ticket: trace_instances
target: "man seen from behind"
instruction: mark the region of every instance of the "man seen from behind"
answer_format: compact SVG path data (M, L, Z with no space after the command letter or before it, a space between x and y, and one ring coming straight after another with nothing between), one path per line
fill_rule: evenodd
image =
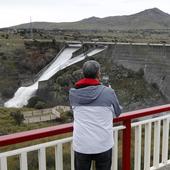
M112 148L114 144L113 135L113 117L119 116L121 112L121 108L118 101L117 97L113 89L105 86L100 83L100 64L94 60L90 60L85 62L83 66L83 72L84 78L80 80L75 84L75 88L71 88L69 94L70 103L73 111L74 120L73 141L73 146L75 157L75 170L90 170L92 160L95 161L96 170L110 170L112 161Z

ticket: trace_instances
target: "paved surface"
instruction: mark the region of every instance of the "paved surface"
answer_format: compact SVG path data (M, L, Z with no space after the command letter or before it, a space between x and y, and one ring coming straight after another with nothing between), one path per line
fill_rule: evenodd
M166 166L158 169L156 170L170 170L170 164Z

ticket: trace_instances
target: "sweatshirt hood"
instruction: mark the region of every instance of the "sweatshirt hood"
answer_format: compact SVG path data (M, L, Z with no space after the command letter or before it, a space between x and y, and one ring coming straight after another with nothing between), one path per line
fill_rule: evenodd
M77 89L75 88L71 88L69 94L70 92L70 101L74 103L84 104L88 104L92 102L98 98L102 92L105 87L106 86L100 85L96 85L98 86L89 86L82 88ZM74 101L74 102L73 102L72 98L73 100L74 98Z

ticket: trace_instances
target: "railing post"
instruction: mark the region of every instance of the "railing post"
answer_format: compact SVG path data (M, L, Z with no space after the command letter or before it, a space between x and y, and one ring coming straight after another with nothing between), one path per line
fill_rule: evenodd
M122 170L130 170L131 166L131 159L130 161L131 155L131 121L130 119L128 120L124 120L123 123L124 127L125 125L125 129L123 131L123 140L122 155L123 153L122 160Z

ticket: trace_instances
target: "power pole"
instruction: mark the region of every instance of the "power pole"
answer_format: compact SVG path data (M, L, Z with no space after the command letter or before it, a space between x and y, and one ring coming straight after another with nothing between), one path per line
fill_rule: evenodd
M33 27L31 15L30 17L30 39L33 39Z

